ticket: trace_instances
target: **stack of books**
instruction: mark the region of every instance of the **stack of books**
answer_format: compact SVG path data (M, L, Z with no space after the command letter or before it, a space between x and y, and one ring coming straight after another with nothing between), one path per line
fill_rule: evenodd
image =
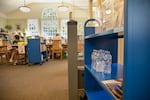
M119 80L108 80L102 81L102 82L107 89L110 90L111 93L119 100L123 99L122 98L122 93L123 95L122 88L122 79L117 79Z

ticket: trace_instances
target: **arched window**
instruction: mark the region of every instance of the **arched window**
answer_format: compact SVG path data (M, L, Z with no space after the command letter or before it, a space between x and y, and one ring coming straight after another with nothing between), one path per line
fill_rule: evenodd
M55 10L51 8L45 8L44 10L43 8L42 15L42 23L41 21L42 25L42 36L46 38L46 39L53 38L55 35L57 31L58 26L57 23L57 16Z

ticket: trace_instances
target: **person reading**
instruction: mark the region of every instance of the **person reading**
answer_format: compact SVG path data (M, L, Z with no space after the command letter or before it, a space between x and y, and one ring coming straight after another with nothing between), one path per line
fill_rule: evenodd
M56 35L53 39L54 40L61 40L61 38L59 34L57 32Z

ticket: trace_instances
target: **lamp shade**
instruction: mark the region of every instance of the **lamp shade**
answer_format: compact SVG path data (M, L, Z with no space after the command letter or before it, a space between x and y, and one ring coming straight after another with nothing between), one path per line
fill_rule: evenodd
M58 6L58 10L61 11L67 11L68 10L68 6L63 5L59 5L61 6Z
M26 6L20 6L19 9L21 12L26 12L26 13L31 11L31 8Z
M111 9L108 9L105 11L108 16L109 13L110 15L112 11L111 10Z

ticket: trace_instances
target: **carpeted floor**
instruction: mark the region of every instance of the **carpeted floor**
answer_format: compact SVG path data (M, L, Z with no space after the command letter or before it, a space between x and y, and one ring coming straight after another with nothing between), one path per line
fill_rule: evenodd
M15 66L7 64L0 64L0 100L68 100L68 81L67 64L67 60L61 60L63 61L57 60L53 60L55 61L50 60L47 62L43 63L43 65L38 65L40 64L28 66L29 65L17 65Z

